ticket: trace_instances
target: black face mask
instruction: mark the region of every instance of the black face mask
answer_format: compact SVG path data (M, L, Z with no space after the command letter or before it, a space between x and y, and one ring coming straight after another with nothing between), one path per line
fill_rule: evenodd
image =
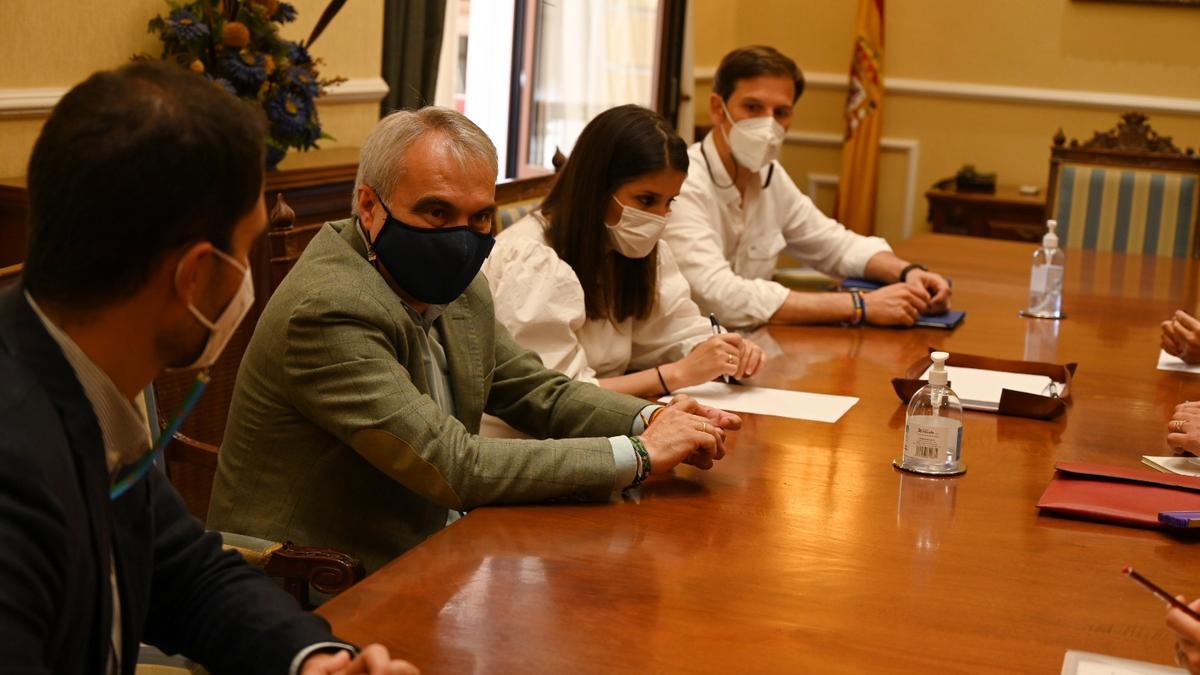
M460 296L475 278L494 245L494 237L477 232L466 226L441 228L417 228L396 219L386 205L379 199L387 218L373 245L378 258L398 285L417 300L429 304L447 304Z

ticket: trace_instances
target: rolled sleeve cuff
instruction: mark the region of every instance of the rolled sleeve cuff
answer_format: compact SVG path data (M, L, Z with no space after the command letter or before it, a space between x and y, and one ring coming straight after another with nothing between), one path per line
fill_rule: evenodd
M791 291L785 286L773 281L764 284L762 296L762 306L763 312L760 316L755 317L757 325L766 324L776 314L786 301Z
M858 241L855 247L842 259L845 267L843 276L865 276L866 267L871 258L882 252L891 252L892 248L884 238L871 236L873 237L864 237Z
M357 649L351 645L345 643L333 642L319 642L308 646L298 652L292 661L288 671L289 675L299 675L304 662L311 656L316 653L320 653L341 651L348 651L353 655L357 655Z

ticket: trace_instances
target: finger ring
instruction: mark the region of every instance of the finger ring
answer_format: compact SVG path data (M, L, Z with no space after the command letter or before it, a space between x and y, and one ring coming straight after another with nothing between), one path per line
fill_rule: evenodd
M702 432L707 434L708 432L708 423L706 422L702 422L701 430Z
M731 363L731 364L736 362L736 358L732 355L727 355L727 363Z
M1183 429L1184 421L1182 420L1172 420L1169 424L1169 430L1176 433L1182 433Z

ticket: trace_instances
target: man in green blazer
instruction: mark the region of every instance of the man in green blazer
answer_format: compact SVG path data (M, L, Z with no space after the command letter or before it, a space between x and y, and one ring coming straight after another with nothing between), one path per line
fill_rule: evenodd
M362 150L351 219L325 224L268 302L241 364L221 452L208 519L209 527L272 539L311 542L352 552L372 571L446 525L456 512L487 504L565 499L598 500L684 462L706 469L723 456L724 431L741 425L737 417L684 398L665 408L573 380L545 368L535 354L518 346L495 319L488 282L478 271L490 248L497 160L494 147L480 129L456 111L427 108L397 112L380 121ZM500 418L539 440L490 439L477 436L484 411Z

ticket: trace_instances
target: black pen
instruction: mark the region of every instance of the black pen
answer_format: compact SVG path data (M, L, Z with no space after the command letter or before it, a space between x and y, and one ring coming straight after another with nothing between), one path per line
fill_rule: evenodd
M714 312L709 314L710 322L712 326L713 335L716 336L722 334L722 328ZM724 383L729 384L731 383L731 377L727 375L721 375L722 379Z

